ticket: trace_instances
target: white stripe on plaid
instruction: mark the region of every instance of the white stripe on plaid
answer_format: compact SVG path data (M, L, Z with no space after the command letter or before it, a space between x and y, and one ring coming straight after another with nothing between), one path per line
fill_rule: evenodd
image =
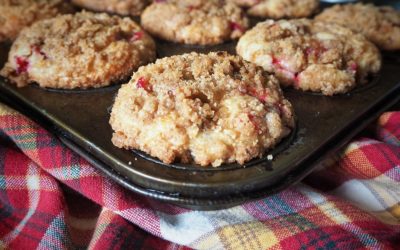
M182 245L188 245L195 246L196 242L200 241L203 236L211 234L221 228L231 225L239 225L248 222L255 221L255 218L243 209L243 207L238 206L233 208L219 211L192 211L176 215L170 215L160 212L157 213L160 219L160 228L163 239L164 238ZM218 248L223 246L220 238L219 241L214 247Z
M20 233L33 214L34 214L39 203L40 195L41 191L36 188L37 184L34 182L27 180L26 179L29 195L29 209L27 213L18 226L15 227L14 230L10 231L2 240L4 245L9 245ZM28 173L27 178L31 178L32 180L32 176L37 176L39 173L39 169L36 165L32 164L31 164L28 169Z
M349 232L351 232L354 236L358 237L361 242L366 246L370 247L379 246L379 241L370 235L366 234L362 229L354 224L350 218L349 218L336 207L335 204L327 200L325 196L305 186L301 188L298 190L308 197L320 210L323 213L327 216L333 221L337 224L343 226L341 227Z
M393 171L400 171L400 166L396 166L395 168L373 179L361 180L354 179L345 182L337 188L331 192L331 194L351 202L364 210L377 212L378 211L382 211L395 205L400 201L400 188L394 188L400 186L400 183L389 177Z

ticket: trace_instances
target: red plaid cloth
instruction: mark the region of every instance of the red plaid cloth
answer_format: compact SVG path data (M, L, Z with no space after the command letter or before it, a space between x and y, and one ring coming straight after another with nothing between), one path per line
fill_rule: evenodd
M275 195L226 210L203 212L187 210L144 198L124 189L105 177L84 160L64 146L52 135L20 114L0 104L0 248L21 249L78 249L82 248L97 249L183 249L187 248L206 249L297 249L301 248L322 249L393 249L400 246L400 112L386 113L379 119L376 140L360 139L349 144L338 161L334 165L315 172L302 183Z

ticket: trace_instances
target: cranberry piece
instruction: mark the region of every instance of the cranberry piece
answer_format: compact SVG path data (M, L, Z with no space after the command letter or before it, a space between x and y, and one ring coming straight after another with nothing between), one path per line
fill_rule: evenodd
M296 73L294 79L294 85L295 87L299 87L300 85L300 78L299 73Z
M257 132L258 130L259 132L259 126L258 121L257 121L255 116L251 114L247 114L249 120L252 124Z
M149 81L143 77L140 77L137 82L136 84L137 88L141 88L147 91L151 91L152 90L150 84L149 86Z
M187 7L188 11L190 12L196 9L198 9L198 7L197 6L193 6L191 5Z
M249 87L247 91L248 92L249 92L251 96L255 96L254 97L258 95L256 94L258 94L256 89L251 87Z
M46 59L47 59L47 55L42 51L40 46L38 45L32 45L31 48L33 52L41 55Z
M279 61L276 57L272 57L272 64L277 65L279 67L281 67L280 60Z
M130 40L130 41L134 42L133 41L141 40L143 37L144 33L143 31L139 31L134 33L133 34Z
M29 66L29 62L26 57L20 56L16 56L15 59L17 66L16 73L19 74L27 72Z
M266 102L266 100L268 96L268 92L265 90L261 91L263 92L258 96L258 99L262 102Z
M356 73L358 68L358 64L354 62L349 65L349 70L355 73Z
M306 55L309 56L312 54L313 54L314 50L313 48L309 47L307 48L306 49Z
M286 77L293 80L295 84L299 80L297 79L298 75L298 72L294 72L290 70L283 64L281 60L274 57L272 57L272 63L276 68L279 72L283 73Z
M245 32L245 29L239 24L235 22L230 22L230 26L231 30L235 31L236 30L240 31L241 32Z
M248 91L250 95L256 97L260 102L265 103L268 96L268 94L267 90L264 89L260 91L258 91L254 88L249 88Z
M283 103L279 102L275 104L275 106L279 111L280 115L284 114L285 112L284 106Z

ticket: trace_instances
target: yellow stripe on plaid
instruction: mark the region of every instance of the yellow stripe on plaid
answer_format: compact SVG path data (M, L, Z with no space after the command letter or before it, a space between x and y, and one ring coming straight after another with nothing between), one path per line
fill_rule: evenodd
M400 190L391 190L391 188L395 186L396 182L392 181L391 179L384 175L383 174L379 180L380 181L375 181L379 178L377 178L371 181L364 181L363 183L368 189L371 193L373 193L375 198L380 204L384 208L390 207L396 204L400 201Z
M341 213L340 209L338 209L334 203L330 202L326 202L322 204L319 204L318 206L319 210L324 214L332 221L336 224L344 224L350 222L352 221L345 215L346 214Z
M400 225L400 203L397 204L387 210L395 217L395 219L396 217Z
M191 244L189 246L195 249L222 249L223 247L218 234L212 233L211 234L205 235Z
M217 231L217 233L225 249L264 249L271 248L279 244L279 241L276 236L274 232L267 227L261 222L253 222L247 223L234 225L222 228ZM205 249L207 248L206 242L210 239L205 239L198 245Z
M390 225L400 225L400 203L399 203L387 209L386 211L372 212L373 215L379 219L384 223Z
M4 104L0 102L0 116L5 115L17 115L18 113L14 110L10 108Z
M334 195L348 201L369 212L376 216L378 219L387 224L396 225L400 225L400 213L398 210L398 206L400 199L400 189L393 188L398 185L398 182L388 176L394 176L400 169L396 167L388 171L373 179L365 180L354 179L345 182L330 193Z
M381 126L385 125L391 116L392 114L392 112L389 112L385 113L379 117L378 122L379 125Z
M18 118L16 117L24 116L13 109L4 104L0 102L0 116L4 116L7 115L12 116ZM37 125L33 126L31 125L36 123L29 120L29 126L25 127L24 132L24 134L28 134L30 139L36 136L37 129L38 127ZM23 150L28 157L37 164L41 165L40 164L39 151L37 150L29 150L28 152L27 148L25 152L25 150ZM14 124L11 125L13 126L18 126L20 122L15 120ZM33 149L36 146L32 146ZM32 142L30 143L35 143L33 142Z

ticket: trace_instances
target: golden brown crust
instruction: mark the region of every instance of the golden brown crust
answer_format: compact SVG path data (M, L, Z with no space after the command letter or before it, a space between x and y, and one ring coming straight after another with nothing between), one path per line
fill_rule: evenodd
M344 93L355 87L357 83L365 83L368 75L379 71L381 66L381 57L378 49L363 36L355 33L348 29L335 24L321 22L304 19L295 20L282 20L278 21L268 20L259 24L243 36L239 41L237 47L237 53L247 60L257 64L269 72L274 73L283 85L291 85L298 89L308 91L321 92L326 95L331 95L339 93Z
M319 5L319 0L229 0L241 6L249 7L248 14L254 16L271 18L275 19L282 18L294 18L307 17L314 13L318 9Z
M155 60L155 43L135 22L128 18L112 17L106 14L95 14L87 12L82 12L74 15L64 15L41 21L22 31L18 38L14 43L9 54L8 61L0 74L9 78L19 86L23 86L32 82L37 82L41 87L62 88L67 89L78 88L101 87L126 78L141 65Z
M218 44L228 40L239 38L245 31L248 27L248 20L241 9L237 6L233 4L218 0L169 0L167 1L157 1L145 9L141 16L141 23L146 30L153 35L166 40L180 43L205 45L212 44Z
M400 12L388 6L375 6L371 4L363 4L359 3L357 4L336 5L330 8L326 9L315 18L318 20L335 23L351 29L364 35L382 49L387 50L400 50Z
M61 13L68 13L72 11L71 6L62 0L0 0L0 42L8 40L14 40L22 29L29 26L36 21L45 19L53 17Z
M141 14L145 7L151 3L151 0L72 0L72 4L73 3L81 7L96 11L102 11L110 13L113 13L121 15L129 15L136 16Z
M294 125L292 108L289 102L285 99L275 78L265 73L262 69L235 56L229 55L224 51L206 55L194 53L160 59L153 64L141 67L133 76L129 83L122 86L118 93L111 114L110 123L114 131L112 142L119 147L129 149L139 149L159 158L167 164L177 161L188 162L192 161L203 166L211 165L216 166L237 161L241 164L255 157L260 156L267 150L271 148L290 132Z

